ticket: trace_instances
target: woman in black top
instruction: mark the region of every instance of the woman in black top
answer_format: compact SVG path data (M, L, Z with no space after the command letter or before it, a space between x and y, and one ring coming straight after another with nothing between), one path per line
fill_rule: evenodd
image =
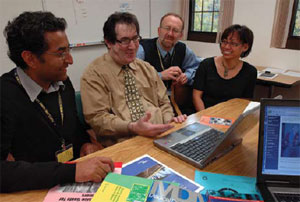
M251 50L253 42L253 34L251 30L245 26L233 25L224 30L221 38L220 49L223 56L219 56L208 58L201 62L194 78L193 95L193 102L196 110L199 111L212 106L221 102L223 102L233 98L251 98L253 97L257 74L256 68L248 63L239 59L247 56Z

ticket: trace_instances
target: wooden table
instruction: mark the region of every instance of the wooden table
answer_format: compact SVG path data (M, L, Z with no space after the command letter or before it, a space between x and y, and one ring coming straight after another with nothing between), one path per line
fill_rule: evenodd
M226 155L210 164L201 171L204 171L235 175L240 175L254 177L256 176L257 152L258 130L258 119L254 117L249 120L247 125L243 126L243 133L244 137L242 143ZM128 162L144 154L148 154L164 164L193 180L196 168L189 164L159 149L153 145L153 139L139 136L107 148L82 158L80 160L99 155L112 157L113 161L120 161L124 163ZM234 99L189 116L186 122L182 124L175 124L175 127L167 133L169 133L188 124L200 120L201 115L205 115L236 119L241 114L249 102L250 101L239 99ZM29 191L6 194L0 194L0 201L11 202L34 202L32 201L42 202L47 193L48 190L36 190L34 191ZM220 129L224 131L227 129Z
M275 78L271 79L259 77L257 79L257 84L258 84L270 87L269 88L268 97L271 98L274 91L274 88L275 86L280 87L289 88L291 87L300 81L299 77L295 77L278 73L278 74ZM265 68L266 70L266 67L258 66L256 67L258 71L264 71Z

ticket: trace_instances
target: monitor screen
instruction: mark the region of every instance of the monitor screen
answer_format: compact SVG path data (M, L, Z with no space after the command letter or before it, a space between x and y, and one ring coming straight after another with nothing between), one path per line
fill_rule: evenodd
M277 175L300 176L300 112L300 107L282 106L265 106L264 127L263 161L262 168L262 174L273 175Z

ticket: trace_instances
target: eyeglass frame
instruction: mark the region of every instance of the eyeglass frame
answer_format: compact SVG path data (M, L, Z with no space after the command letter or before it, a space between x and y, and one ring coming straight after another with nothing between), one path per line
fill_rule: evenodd
M174 33L174 34L178 34L182 33L182 30L177 30L179 29L169 27L165 27L161 26L160 28L161 28L167 31L167 32L171 32L170 31Z
M58 57L62 59L63 60L65 60L67 54L71 54L71 53L73 49L73 47L68 47L67 49L62 52L43 52L46 54L53 55Z
M220 43L221 47L222 46L230 45L230 47L237 47L243 44L244 43L227 42L229 41L222 40Z
M121 45L124 46L129 46L132 40L133 43L135 43L139 42L142 38L141 36L137 35L132 38L126 38L128 37L124 38L120 39L121 40L116 39L115 41Z

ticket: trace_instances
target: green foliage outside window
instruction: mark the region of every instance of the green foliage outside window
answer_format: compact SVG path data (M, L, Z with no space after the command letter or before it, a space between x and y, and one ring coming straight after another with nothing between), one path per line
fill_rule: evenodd
M218 24L219 20L219 16L220 0L195 0L194 3L195 3L194 7L193 18L193 25L192 29L193 31L206 32L217 32Z
M293 36L300 36L300 5L298 0L298 4L295 18L295 23L293 32Z

